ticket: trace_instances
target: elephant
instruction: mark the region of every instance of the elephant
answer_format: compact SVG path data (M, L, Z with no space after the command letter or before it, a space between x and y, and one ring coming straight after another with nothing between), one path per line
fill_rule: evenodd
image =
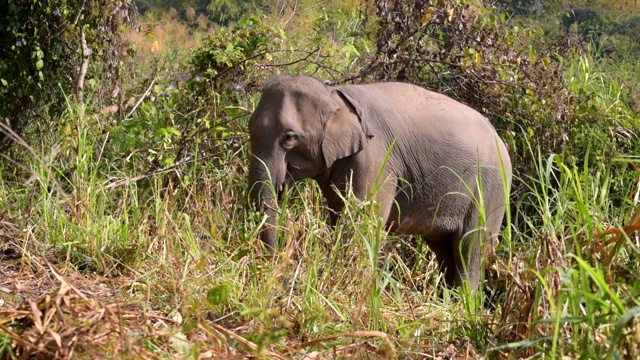
M420 236L434 253L448 286L461 286L466 280L470 289L477 290L480 280L481 245L485 242L495 243L505 212L508 190L511 184L512 168L507 148L488 119L473 109L444 95L407 83L389 82L331 87L311 77L283 75L268 80L262 88L262 96L248 123L251 152L248 175L250 199L267 220L260 233L261 240L273 251L276 241L275 217L279 200L286 184L307 178L315 180L326 200L331 223L335 223L344 205L341 194L350 189L358 199L366 199L375 185L377 190L375 197L387 230L394 234ZM385 183L375 184L380 172Z

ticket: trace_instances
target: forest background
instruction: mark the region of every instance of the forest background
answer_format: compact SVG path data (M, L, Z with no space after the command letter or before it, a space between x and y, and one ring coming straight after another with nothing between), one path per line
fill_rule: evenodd
M248 357L317 359L328 358L640 358L640 210L640 42L640 3L636 0L495 0L252 0L157 0L117 1L9 0L0 7L0 343L0 358L45 357L235 358ZM326 226L322 195L311 181L287 190L278 223L283 228L279 253L267 256L256 235L264 221L248 204L246 178L248 153L247 120L259 100L261 84L276 74L307 74L334 84L398 80L421 85L460 100L487 115L507 144L516 169L500 246L484 260L482 291L445 288L432 255L421 240L387 236L370 203L348 197L344 215L335 227Z

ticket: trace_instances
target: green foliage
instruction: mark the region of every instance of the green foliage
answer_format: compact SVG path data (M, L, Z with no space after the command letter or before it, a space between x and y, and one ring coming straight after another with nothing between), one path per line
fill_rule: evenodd
M516 296L507 301L523 305L519 314L504 306L501 321L509 323L517 317L520 325L513 324L499 331L498 338L517 337L511 344L498 345L495 350L514 349L516 357L525 357L542 352L553 357L567 356L573 358L581 356L607 358L614 352L620 357L635 358L640 350L633 334L627 331L623 337L612 331L615 326L628 326L628 319L638 306L637 295L640 291L640 278L627 270L638 265L638 246L623 236L616 240L596 234L603 230L602 225L611 221L611 215L625 222L634 206L625 199L617 199L610 190L612 182L623 182L615 174L615 166L599 166L595 173L587 167L580 167L557 156L551 156L545 159L538 154L535 171L530 177L530 187L520 201L518 208L528 207L525 223L518 225L517 241L537 249L537 254L526 260L528 271L515 276L515 283L526 284ZM540 218L544 221L540 224L535 218ZM598 342L597 338L610 340Z
M247 73L251 74L251 68L265 60L271 60L273 51L279 48L279 40L284 39L284 34L281 29L264 24L263 18L257 17L245 17L230 29L223 28L203 39L203 45L195 51L190 61L192 72L203 77L207 86L214 85L214 91L232 90L232 86L237 88L251 82L251 79L245 79Z
M142 98L137 110L112 129L113 137L107 149L110 156L120 157L130 153L133 160L127 163L131 170L153 172L191 162L202 156L216 163L223 163L230 160L228 155L242 150L245 133L241 120L246 117L251 102L255 100L252 96L258 84L259 74L252 69L272 57L271 53L283 35L277 28L265 26L260 18L244 18L231 29L222 28L202 39L202 46L196 49L183 60L176 54L170 52L166 59L155 58L153 67L163 71L159 73L146 74L153 83L147 90L148 96Z
M357 72L365 63L368 55L374 47L367 35L366 19L361 8L352 7L328 9L313 20L313 35L309 50L316 49L323 61L319 64L309 63L300 72L315 74L332 78L346 77Z
M55 122L47 123L46 118L59 116L64 109L64 96L75 92L75 88L81 62L81 33L85 34L89 46L93 49L94 59L101 58L103 64L100 68L105 80L116 81L119 73L118 64L119 59L114 59L115 54L119 55L119 25L125 22L124 17L128 16L128 2L108 3L97 1L76 2L39 0L19 1L10 0L0 7L0 18L4 19L0 34L0 95L3 99L0 109L0 119L9 123L17 133L30 124L40 129L55 126ZM104 87L105 93L111 90L115 84ZM0 131L0 143L4 144L4 133ZM115 16L116 12L123 17Z
M217 286L208 291L206 297L208 306L214 307L222 304L228 299L231 292L232 287L230 283L226 283Z

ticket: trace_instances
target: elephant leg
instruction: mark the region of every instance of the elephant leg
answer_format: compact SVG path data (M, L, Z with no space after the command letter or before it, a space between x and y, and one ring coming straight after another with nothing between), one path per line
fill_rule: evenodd
M480 242L484 235L484 231L477 229L473 229L469 232L462 233L457 233L452 241L453 249L453 254L455 265L455 278L454 282L456 286L461 287L464 281L468 281L470 290L476 290L480 282L480 250L481 246Z
M456 284L455 279L456 279L455 272L457 268L454 255L454 249L452 245L452 241L448 239L429 240L425 239L425 241L431 250L435 253L440 269L444 274L445 281L448 286L452 287Z

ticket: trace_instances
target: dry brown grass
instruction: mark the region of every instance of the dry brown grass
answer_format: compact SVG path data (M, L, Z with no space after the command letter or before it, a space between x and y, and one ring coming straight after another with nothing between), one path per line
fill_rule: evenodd
M46 265L34 272L16 270L1 263L0 272L5 275L0 287L4 304L0 311L0 330L13 341L11 350L16 357L23 358L35 357L55 359L121 357L126 354L139 358L149 359L181 355L187 343L199 342L201 359L245 358L248 353L232 348L225 340L225 335L213 326L213 332L200 326L182 334L180 326L174 320L157 315L141 304L122 298L117 289L126 284L128 278L108 279L88 279L76 273L65 276L53 265L46 261ZM33 294L43 294L34 298Z
M11 353L18 358L64 359L87 358L121 358L125 356L146 359L177 358L187 356L196 343L198 359L251 359L256 358L279 359L299 358L307 360L338 358L351 359L392 359L409 349L419 358L446 360L476 359L479 355L471 342L457 341L437 346L414 344L377 331L358 331L320 338L305 342L293 340L284 345L263 349L245 338L246 327L227 329L204 317L196 316L195 326L186 327L173 319L158 315L146 303L127 298L122 290L131 286L132 279L126 276L109 279L102 277L90 278L67 268L64 274L46 259L30 256L30 267L5 257L0 259L0 298L2 302L0 309L0 333L12 340L9 353L3 353L8 359ZM309 348L325 345L326 350L313 350ZM331 345L346 339L351 339L344 345Z

